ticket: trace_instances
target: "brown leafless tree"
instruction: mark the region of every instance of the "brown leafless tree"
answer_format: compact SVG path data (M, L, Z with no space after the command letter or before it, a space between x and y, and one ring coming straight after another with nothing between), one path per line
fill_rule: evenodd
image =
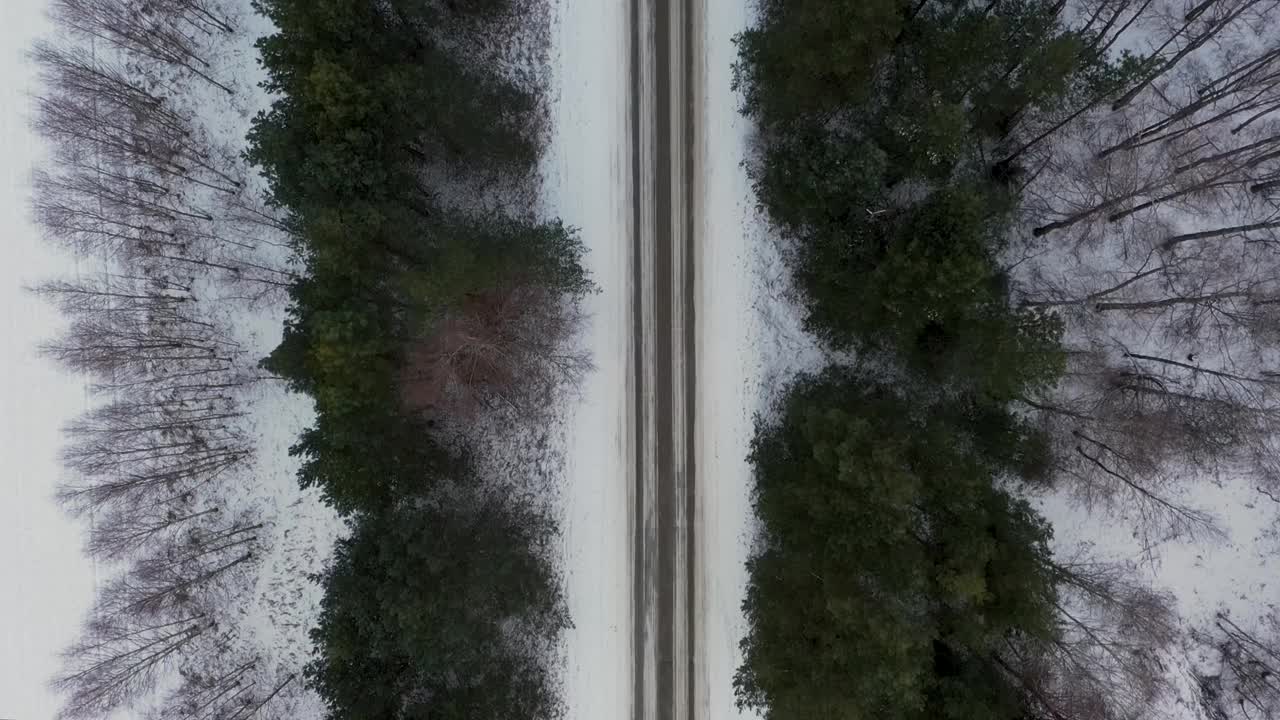
M123 64L101 57L84 47L55 45L39 41L28 55L40 70L45 96L55 96L82 103L99 117L128 119L138 126L153 126L177 140L190 137L192 133L190 118L173 107L169 98L157 91L155 81L145 80L137 73L128 71Z
M226 157L210 148L203 134L183 114L167 109L164 98L144 93L149 91L116 87L103 78L98 86L88 85L84 78L60 77L61 82L49 86L44 94L37 98L33 126L38 133L51 141L55 157L64 167L124 180L145 190L160 190L176 197L185 183L233 197L244 187L242 169L229 169ZM125 74L119 82L150 86ZM50 73L70 74L71 70L61 67Z
M1193 133L1206 134L1220 123L1231 123L1229 135L1236 135L1280 108L1280 50L1268 50L1209 81L1194 94L1193 99L1180 106L1171 108L1152 119L1142 128L1098 152L1099 159L1119 151L1132 151L1157 143L1169 143Z
M1159 59L1158 65L1112 104L1112 109L1117 110L1129 104L1147 87L1173 69L1188 56L1212 40L1248 12L1273 3L1266 0L1206 0L1184 16L1183 21L1154 52L1153 56Z
M59 487L58 498L72 512L106 511L104 525L91 536L90 546L112 557L130 550L152 536L203 515L194 506L194 492L251 467L254 447L241 428L243 413L231 393L237 387L211 387L223 383L193 382L191 376L178 380L176 385L148 393L133 392L92 410L66 428L68 443L62 451L64 463L74 476Z
M257 658L234 662L225 667L217 667L217 658L203 658L210 666L181 671L182 681L178 688L168 695L155 716L157 720L195 720L205 718L219 718L245 694L253 691L257 681L257 676L261 663Z
M221 605L231 589L227 584L243 577L254 561L261 523L249 524L252 520L242 519L224 526L189 523L182 531L164 536L169 542L152 544L149 551L138 556L127 571L100 589L96 610L100 617L171 617L189 614L200 608L212 609Z
M118 314L109 313L76 317L61 338L45 344L43 352L72 370L106 381L122 378L171 373L201 373L207 375L227 375L233 372L244 353L239 342L215 326L211 328L207 324L152 322L138 326L124 321Z
M182 192L89 168L76 168L62 174L36 173L34 181L36 218L48 238L82 254L104 254L136 267L152 278L182 277L196 272L213 274L230 283L277 289L285 287L296 277L292 273L259 260L256 238L236 236L227 223L216 223L211 210L189 203Z
M53 303L64 314L69 316L100 313L115 313L170 316L190 322L200 322L196 308L198 300L191 285L174 278L141 276L109 272L104 272L87 277L46 281L32 288L33 292Z
M105 112L110 106L68 94L50 94L36 98L33 126L38 133L51 141L57 155L79 163L106 166L145 168L161 176L191 177L195 174L192 166L197 159L206 163L205 152L187 130L176 128L172 122L161 123L147 122L148 116L140 116L133 111Z
M1113 40L1135 23L1164 40L1151 50L1156 66L1113 102L1109 114L1087 103L1052 123L1011 152L1004 165L1034 150L1046 159L1059 151L1053 142L1083 126L1099 144L1066 151L1090 153L1099 164L1090 169L1098 174L1099 192L1072 200L1071 207L1058 208L1057 216L1036 228L1037 235L1065 229L1102 212L1113 223L1138 212L1179 200L1207 202L1244 187L1264 185L1276 172L1276 130L1265 122L1280 106L1280 52L1265 36L1260 48L1237 37L1275 8L1275 0L1212 0L1186 12L1179 3L1141 3ZM1113 164L1105 162L1116 155L1155 149L1155 153ZM1029 123L1030 127L1045 126L1043 121Z
M213 716L221 720L247 720L261 715L268 706L298 679L295 674L291 674L271 686L263 686L261 692L248 693L234 700L229 701L218 709Z
M81 513L100 508L104 509L132 505L144 506L171 503L249 466L252 459L252 448L246 445L200 443L187 448L115 448L84 443L70 445L64 452L64 461L75 477L59 486L57 499L72 512Z
M1211 720L1263 720L1280 716L1280 637L1274 612L1265 617L1255 630L1247 629L1231 619L1229 615L1219 612L1210 628L1193 633L1193 637L1203 644L1216 650L1220 662L1217 671L1197 676L1201 707Z
M1010 637L998 654L998 664L1022 690L1029 704L1040 716L1063 720L1095 720L1099 718L1123 718L1131 720L1153 717L1155 702L1170 691L1163 661L1178 635L1170 596L1131 579L1133 568L1104 563L1071 561L1050 566L1060 593L1056 603L1061 625L1059 634L1046 642Z
M1244 404L1238 395L1223 393L1209 383L1195 383L1178 368L1171 370L1136 356L1113 363L1093 352L1074 357L1070 386L1078 389L1071 394L1064 390L1051 399L1026 399L1027 404L1040 412L1045 429L1056 443L1055 472L1061 486L1085 506L1115 511L1133 523L1136 538L1149 550L1170 537L1190 537L1211 540L1222 536L1214 516L1181 500L1192 478L1208 477L1264 446L1280 415Z
M227 10L211 0L152 0L144 6L145 11L155 15L181 21L200 31L208 33L233 33L237 30Z
M173 2L148 4L145 0L55 0L52 9L53 17L60 27L84 37L102 41L132 56L181 68L205 82L230 94L234 91L211 76L211 67L198 43L180 29L179 22L185 22L184 17L164 14L165 10L182 13L194 4Z
M99 718L133 706L140 696L153 690L160 675L174 667L183 651L217 626L202 613L163 620L144 620L136 616L107 619L91 619L84 627L80 638L63 652L64 668L51 685L66 698L58 716L65 720L86 720Z
M136 555L144 548L153 545L174 542L174 537L190 524L208 520L209 515L215 515L222 510L217 507L207 507L203 509L185 508L182 503L171 503L152 507L114 508L96 518L90 532L87 544L87 552L93 557L114 561L120 561Z
M1166 205L1176 200L1217 197L1226 192L1239 191L1256 184L1259 178L1269 176L1280 160L1280 133L1251 140L1232 148L1199 156L1181 163L1173 158L1168 167L1142 166L1140 176L1125 176L1130 162L1127 158L1122 164L1103 161L1091 170L1098 173L1096 185L1098 190L1092 197L1063 212L1060 218L1035 228L1033 234L1038 236L1070 228L1095 216L1104 215L1108 222L1116 222L1141 211Z
M545 405L541 400L561 387L574 387L591 365L586 356L569 344L583 321L577 308L544 288L518 283L490 291L472 294L455 310L450 311L430 326L425 338L411 343L402 380L406 405L421 412L441 411L446 416L469 417L481 408L499 408L525 414Z

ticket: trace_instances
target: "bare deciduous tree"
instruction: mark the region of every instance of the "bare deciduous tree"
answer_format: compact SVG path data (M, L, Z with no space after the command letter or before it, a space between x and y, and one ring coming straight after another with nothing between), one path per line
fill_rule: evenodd
M114 508L96 519L90 532L87 547L89 554L96 558L118 561L131 557L147 546L175 542L174 536L180 533L188 524L200 521L220 512L220 508L186 509L179 502L150 507Z
M225 708L233 707L240 697L253 691L257 681L256 673L261 662L256 658L234 664L225 668L216 668L216 658L207 658L209 665L199 669L181 671L182 681L179 687L168 695L156 715L156 720L184 720L225 717Z
M1158 65L1112 104L1112 109L1117 110L1126 106L1154 82L1174 68L1188 56L1212 40L1248 12L1263 4L1267 0L1205 0L1183 17L1183 24L1171 33L1167 40L1156 49L1153 56L1159 59ZM1181 47L1175 47L1178 42L1182 42Z
M186 452L151 448L116 450L98 447L72 448L65 453L65 462L77 474L77 479L61 484L57 494L59 502L74 512L87 512L92 509L134 504L147 505L172 502L248 466L253 454L248 446L229 445L203 446Z
M540 400L562 386L575 386L590 366L588 358L569 343L580 327L581 316L574 306L546 289L524 284L513 284L496 290L470 295L459 307L437 321L423 340L412 342L402 379L406 404L412 409L429 412L439 410L452 417L468 417L480 408L503 408L524 414L544 405Z
M53 687L67 699L58 716L66 720L85 720L107 716L118 710L131 707L141 694L152 691L161 673L174 667L182 651L216 626L201 613L167 620L143 620L135 616L106 620L93 619L86 624L79 639L64 652L64 670L53 680Z
M53 16L61 27L86 37L103 41L131 55L182 68L196 77L230 94L235 91L212 77L210 65L200 47L192 38L182 32L174 21L180 21L193 16L181 14L196 9L198 3L184 2L147 3L142 0L57 0L53 4Z
M135 324L119 314L107 311L76 317L62 337L46 344L43 349L48 356L73 370L104 380L161 373L180 373L229 374L235 370L244 353L238 341L222 328L207 322L158 317L142 324Z
M1204 382L1203 374L1176 366L1169 367L1133 352L1113 364L1105 353L1091 352L1074 356L1067 386L1079 389L1073 394L1061 390L1053 399L1027 400L1028 404L1040 411L1044 428L1056 442L1055 471L1067 490L1086 506L1112 510L1126 517L1143 547L1149 549L1172 537L1218 539L1222 535L1214 516L1181 500L1191 477L1207 476L1266 447L1280 415L1270 409L1247 404L1238 393L1226 392L1231 383Z
M1132 568L1105 563L1071 561L1050 566L1060 591L1056 603L1062 625L1059 635L1048 642L1034 642L1010 637L998 655L998 664L1024 692L1030 707L1043 716L1061 720L1095 720L1099 718L1123 718L1130 720L1154 716L1155 702L1170 690L1162 661L1177 636L1171 597L1132 580Z
M258 541L257 531L264 526L241 520L226 527L189 526L180 533L168 536L169 543L154 543L150 552L140 555L126 572L100 589L97 610L100 616L117 617L169 617L191 613L195 608L216 606L210 599L225 595L225 583L249 566L255 558L254 549Z
M82 102L100 117L115 117L130 118L140 126L155 125L170 133L177 139L190 137L192 131L188 117L172 107L168 98L157 91L156 83L131 72L119 63L100 57L86 48L75 46L60 46L40 41L28 55L40 69L45 93Z
M1248 630L1235 622L1226 613L1217 613L1212 628L1194 633L1195 639L1216 650L1219 662L1217 671L1203 674L1198 677L1201 705L1207 716L1215 720L1260 720L1280 716L1280 635L1274 613L1265 617L1257 630Z
M124 552L139 541L193 515L191 493L227 475L249 468L253 458L252 444L238 425L243 414L233 399L210 387L196 391L125 398L96 408L66 428L70 441L63 452L63 461L76 476L59 488L58 499L69 509L80 514L101 509L109 512L104 529L95 533L90 545L110 554ZM135 517L115 517L117 511L137 513Z

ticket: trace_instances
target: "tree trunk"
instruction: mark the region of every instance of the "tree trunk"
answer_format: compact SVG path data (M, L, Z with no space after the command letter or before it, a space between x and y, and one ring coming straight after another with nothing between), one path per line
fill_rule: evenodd
M1229 227L1172 236L1164 241L1161 246L1166 250L1186 242L1216 238L1262 230L1268 230L1280 228L1280 221L1263 222Z

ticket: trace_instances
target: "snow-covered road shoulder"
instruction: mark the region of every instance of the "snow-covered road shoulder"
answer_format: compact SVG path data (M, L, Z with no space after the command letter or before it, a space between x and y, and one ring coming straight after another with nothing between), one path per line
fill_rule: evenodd
M628 718L631 713L632 658L630 553L632 485L629 480L632 452L628 408L631 347L630 283L631 179L628 90L630 18L626 3L559 0L553 6L551 45L552 78L550 92L553 132L543 166L545 212L578 229L587 248L586 265L600 292L586 299L585 308L590 317L584 340L595 366L568 412L565 481L561 507L562 569L573 628L567 633L563 685L569 718Z

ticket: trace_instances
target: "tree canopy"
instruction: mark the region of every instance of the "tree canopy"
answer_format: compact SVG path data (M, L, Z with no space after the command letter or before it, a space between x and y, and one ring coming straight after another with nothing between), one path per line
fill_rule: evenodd
M1018 718L1022 712L1019 692L996 667L996 654L1008 637L1047 638L1054 634L1054 580L1047 568L1049 527L1027 504L999 488L997 481L1034 468L1035 434L1000 411L959 400L928 407L911 407L887 388L857 376L834 372L800 380L788 395L777 424L761 428L751 456L756 469L755 509L764 529L759 551L750 561L751 579L745 604L750 629L743 643L746 658L736 680L741 701L775 719L823 717L968 718Z
M360 519L351 537L340 542L333 564L324 577L325 593L319 625L312 633L319 653L306 674L325 700L332 716L360 720L427 718L543 718L555 716L559 701L550 682L548 641L568 624L556 580L540 553L551 530L546 521L495 499L466 493L442 500L408 500L395 509Z

